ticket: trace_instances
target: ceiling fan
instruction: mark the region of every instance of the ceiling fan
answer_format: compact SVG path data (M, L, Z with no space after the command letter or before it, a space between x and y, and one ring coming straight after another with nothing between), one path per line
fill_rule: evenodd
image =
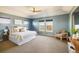
M34 7L33 6L31 11L35 13L37 12L41 12L41 10L37 8Z

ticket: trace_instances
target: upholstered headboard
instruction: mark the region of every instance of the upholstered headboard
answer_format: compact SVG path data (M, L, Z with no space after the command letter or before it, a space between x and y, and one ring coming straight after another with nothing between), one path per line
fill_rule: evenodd
M13 26L10 31L10 33L19 32L23 32L27 31L26 28L27 27L17 26L18 27Z

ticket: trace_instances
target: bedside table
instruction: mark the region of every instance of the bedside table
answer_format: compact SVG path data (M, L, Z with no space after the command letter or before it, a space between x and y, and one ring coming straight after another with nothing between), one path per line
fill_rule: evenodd
M9 40L9 35L3 35L2 37L3 41Z
M9 40L9 31L5 32L4 32L2 37L3 41Z

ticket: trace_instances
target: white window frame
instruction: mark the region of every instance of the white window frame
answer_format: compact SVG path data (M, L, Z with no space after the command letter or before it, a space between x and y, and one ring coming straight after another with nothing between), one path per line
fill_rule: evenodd
M28 25L28 21L23 21L24 26L25 25Z
M79 25L75 25L75 29L79 29Z
M22 25L22 20L19 20L15 19L14 23L15 21L15 25Z
M39 20L39 31L42 32L53 32L53 21L54 20L50 21L43 20L41 23ZM51 30L47 28L49 27L47 26L51 26Z
M28 28L29 22L24 20L23 23L23 24L26 28L27 30Z
M46 21L46 28L46 32L53 32L53 22L51 21ZM47 26L51 26L51 27L50 31L47 27Z
M45 22L39 22L39 31L44 32L45 32Z
M11 20L9 19L4 18L0 18L0 24L10 24L11 22Z

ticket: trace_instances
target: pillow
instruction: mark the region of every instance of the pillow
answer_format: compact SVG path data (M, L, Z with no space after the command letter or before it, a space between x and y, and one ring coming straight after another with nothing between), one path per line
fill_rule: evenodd
M13 28L13 32L19 32L19 29L17 28Z
M20 32L23 30L19 29L19 33Z
M20 28L22 29L19 29L19 32L25 32L24 28Z

